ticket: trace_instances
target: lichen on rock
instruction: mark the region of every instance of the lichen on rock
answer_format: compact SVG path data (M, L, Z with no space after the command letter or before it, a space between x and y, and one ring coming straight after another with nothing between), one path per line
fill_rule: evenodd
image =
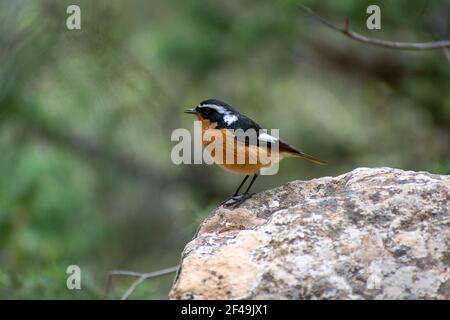
M336 177L327 177L306 181L294 181L282 186L256 195L236 209L232 210L220 207L203 221L195 237L183 251L180 271L169 297L173 299L450 299L450 177L388 168L360 168Z

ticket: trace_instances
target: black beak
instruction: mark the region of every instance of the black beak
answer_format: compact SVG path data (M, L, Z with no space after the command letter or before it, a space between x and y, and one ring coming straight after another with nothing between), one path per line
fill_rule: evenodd
M193 114L197 114L197 110L196 112L195 108L191 109L188 109L184 110L184 113Z

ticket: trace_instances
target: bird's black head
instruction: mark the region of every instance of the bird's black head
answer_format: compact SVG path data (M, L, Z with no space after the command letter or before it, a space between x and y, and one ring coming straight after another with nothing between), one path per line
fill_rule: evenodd
M238 112L234 110L231 106L224 102L219 100L213 99L209 99L201 102L196 108L192 109L185 110L186 113L190 113L195 114L201 118L209 121L218 123L218 127L226 127L230 126L238 121L240 116Z

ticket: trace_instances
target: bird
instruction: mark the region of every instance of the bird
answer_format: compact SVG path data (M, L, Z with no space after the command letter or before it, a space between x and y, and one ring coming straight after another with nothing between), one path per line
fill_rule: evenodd
M201 123L201 135L203 148L207 149L214 163L226 170L231 172L246 175L235 192L223 201L220 205L236 207L252 196L250 190L256 179L260 175L262 170L271 166L284 158L302 158L320 165L326 164L326 162L303 152L297 148L270 134L252 119L242 114L225 102L217 99L208 99L199 103L196 107L184 110L185 113L194 114ZM223 149L220 153L214 148L208 148L214 140L206 135L211 132L216 138L221 137ZM243 194L238 193L251 175L253 176L250 183ZM241 161L237 161L238 155L241 155Z

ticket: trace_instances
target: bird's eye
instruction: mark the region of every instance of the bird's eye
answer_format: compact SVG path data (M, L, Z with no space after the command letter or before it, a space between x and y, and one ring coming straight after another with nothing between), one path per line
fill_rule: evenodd
M209 108L202 108L202 112L204 115L208 115L212 113L212 110Z

